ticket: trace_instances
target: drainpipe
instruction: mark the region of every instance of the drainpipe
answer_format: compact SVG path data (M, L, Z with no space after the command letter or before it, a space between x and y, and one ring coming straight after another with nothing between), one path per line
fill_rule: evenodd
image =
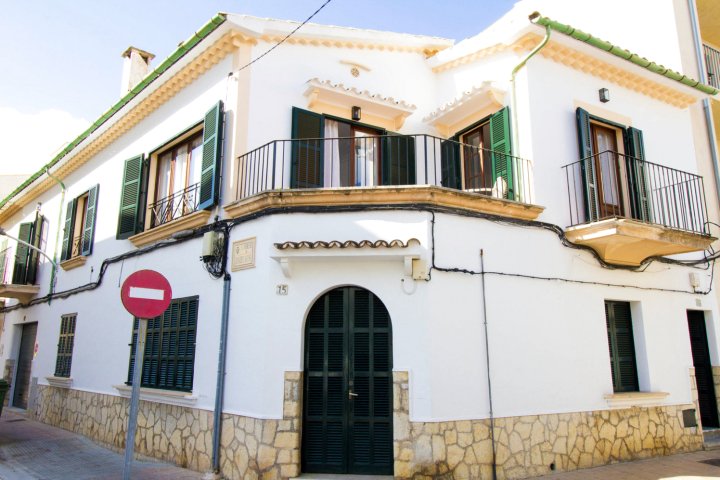
M230 229L226 224L224 228L223 251L223 294L221 316L221 328L219 345L217 378L216 382L215 405L213 416L213 432L212 465L213 472L218 476L220 471L220 441L222 426L222 412L224 404L224 394L226 367L227 339L228 324L229 318L229 306L231 287L231 276L227 269L228 246L230 238Z
M54 291L57 271L57 260L59 243L60 227L62 224L62 216L64 200L66 192L66 188L63 182L51 174L48 167L45 168L45 173L61 187L61 194L56 235L55 246L53 255L50 285L49 291L50 295L55 292ZM49 305L53 298L50 296L48 302Z
M489 344L489 336L487 316L485 279L484 258L484 250L480 249L481 275L481 289L483 308L483 319L486 353L486 367L488 392L490 425L490 430L492 454L492 476L493 480L497 480L496 453L496 443L494 431L495 425L492 391Z
M720 206L720 168L718 164L718 154L716 144L714 137L714 125L709 100L706 98L702 100L709 145L716 188L715 193ZM702 45L698 28L698 22L694 0L687 0L688 7L691 19L691 25L696 58L698 68L699 80L704 83L708 82L706 71L704 67L704 56L702 50Z
M519 156L518 127L518 122L515 78L518 71L524 67L528 60L540 51L549 41L551 33L551 28L545 25L546 33L542 41L512 70L510 82L511 84L511 99L510 112L512 119L512 133L511 137L512 151L512 155ZM541 17L540 12L534 12L529 16L529 20L535 24L535 20Z

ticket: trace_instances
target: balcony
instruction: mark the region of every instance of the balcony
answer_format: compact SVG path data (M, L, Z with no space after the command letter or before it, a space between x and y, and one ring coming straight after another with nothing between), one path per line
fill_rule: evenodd
M38 285L15 283L7 283L15 261L15 257L12 253L12 249L8 248L0 253L0 298L13 298L18 300L22 303L26 303L38 294L40 288ZM19 275L12 275L16 281L22 280Z
M702 176L662 166L612 151L606 151L563 167L566 178L571 225L566 231L567 238L573 243L590 246L608 263L636 266L648 257L670 255L705 250L715 239L708 234L707 211Z
M147 210L149 217L148 229L128 238L137 247L141 247L169 237L176 232L205 225L212 211L207 210L197 210L199 199L200 183L196 183L148 205Z
M502 153L422 134L418 135L384 135L273 141L239 157L236 164L236 201L224 207L230 216L239 217L270 208L287 207L381 205L435 205L523 219L535 219L544 209L533 204L530 161Z
M720 52L707 44L703 44L707 73L708 83L715 88L720 88Z
M63 261L59 264L62 269L66 271L75 268L82 266L86 263L87 257L81 254L81 250L83 235L79 235L71 239L72 244L71 247L71 257Z

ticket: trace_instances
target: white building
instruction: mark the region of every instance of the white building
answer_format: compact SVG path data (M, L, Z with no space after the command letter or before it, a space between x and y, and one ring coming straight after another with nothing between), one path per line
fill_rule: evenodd
M162 272L171 282L174 300L166 313L149 323L136 451L205 472L216 467L227 478L292 478L303 472L391 474L403 478L517 478L703 448L702 428L719 421L711 365L718 365L718 308L704 251L712 242L705 196L715 196L712 180L697 174L709 163L694 120L699 102L718 91L567 25L610 38L616 32L600 20L620 4L610 2L603 12L581 12L561 2L525 2L478 36L458 43L439 38L308 24L259 62L249 63L297 27L297 23L220 13L145 77L151 55L138 49L127 50L129 92L16 195L0 204L0 225L12 236L27 240L58 261L61 269L21 245L7 259L0 295L9 297L0 352L12 405L29 408L38 419L79 432L103 443L123 448L134 350L133 321L120 302L120 286L130 273L146 268ZM657 25L687 34L689 14L682 1L653 1ZM663 50L681 69L687 35L658 32ZM647 33L621 39L640 51L651 44ZM629 23L647 2L623 4L625 11ZM214 429L214 414L222 415L221 429Z

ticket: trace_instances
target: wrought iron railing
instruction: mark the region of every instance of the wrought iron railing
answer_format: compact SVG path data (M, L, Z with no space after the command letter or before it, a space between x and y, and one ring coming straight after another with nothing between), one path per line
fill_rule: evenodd
M705 57L708 81L710 85L716 88L720 88L720 51L717 50L707 45L703 45Z
M533 193L531 187L531 166L528 160L510 155L428 135L391 135L272 141L239 157L236 164L237 177L236 198L240 200L265 191L304 188L327 188L426 185L442 186L486 196L527 203L533 203Z
M630 218L675 229L709 235L707 209L702 176L663 166L611 151L605 151L563 167L567 183L571 226L615 217Z
M70 258L76 257L80 255L81 251L83 235L80 235L73 238L72 239L71 254Z
M161 199L149 205L152 227L156 227L191 213L197 210L199 194L199 183L197 183L166 197Z

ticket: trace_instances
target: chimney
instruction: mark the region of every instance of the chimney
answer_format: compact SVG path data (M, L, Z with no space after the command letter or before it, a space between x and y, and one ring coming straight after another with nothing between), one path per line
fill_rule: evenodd
M125 95L143 79L148 73L150 63L155 56L148 52L131 46L121 55L124 59L121 87L121 96Z

